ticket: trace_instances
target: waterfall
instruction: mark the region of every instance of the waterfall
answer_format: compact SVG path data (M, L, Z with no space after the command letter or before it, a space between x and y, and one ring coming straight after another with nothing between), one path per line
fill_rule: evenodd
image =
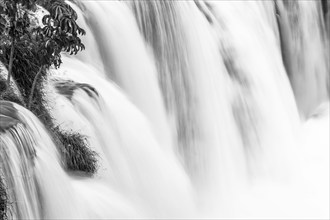
M0 177L4 182L9 200L9 219L93 219L126 218L319 218L329 217L329 170L326 166L329 162L328 150L329 90L329 51L329 41L321 3L312 1L137 1L79 1L67 2L77 11L79 24L88 33L82 38L87 49L74 57L63 54L63 64L58 70L53 70L44 88L49 112L61 131L77 132L86 138L91 151L96 152L97 172L92 175L68 170L55 140L36 116L23 107L9 102L0 101Z
M1 102L0 110L0 114L2 126L15 126L5 131L6 132L0 136L1 150L2 171L6 179L9 190L9 199L13 202L12 211L11 213L13 218L40 218L40 204L37 204L40 200L38 196L38 186L36 182L33 170L35 153L35 143L33 131L34 125L33 118L28 118L31 117L31 113L26 115L27 112L24 108L16 109L15 106L8 102Z
M176 158L174 152L169 150L161 145L158 140L156 134L153 133L152 126L142 112L137 108L113 84L96 77L90 78L90 72L95 71L82 63L78 60L67 60L63 66L61 71L71 73L66 77L86 83L97 88L99 98L92 100L82 92L73 97L71 105L73 105L79 121L85 121L89 124L83 126L89 129L81 131L91 137L95 137L92 143L99 155L100 161L99 176L108 184L123 193L127 194L138 204L142 202L153 208L148 212L153 212L160 217L166 213L177 213L180 217L181 207L191 206L192 194L191 184L179 161ZM59 109L54 108L54 113L59 119L63 118ZM139 201L142 199L147 201ZM181 199L174 199L177 197Z

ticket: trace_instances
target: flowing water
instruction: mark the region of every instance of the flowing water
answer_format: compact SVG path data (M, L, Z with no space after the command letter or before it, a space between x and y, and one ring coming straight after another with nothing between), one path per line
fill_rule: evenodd
M79 22L88 34L82 39L87 49L75 57L64 57L62 68L53 71L46 88L51 113L61 130L76 131L86 136L92 150L97 152L98 170L94 176L63 170L63 162L55 144L45 128L34 115L22 107L1 101L0 112L1 173L5 180L10 202L10 218L38 219L165 218L329 218L329 125L329 106L325 104L316 111L317 107L328 100L329 56L327 48L329 43L320 1L297 1L293 4L282 1L224 1L77 1L73 6L79 16ZM71 99L65 96L56 85L69 80L89 87L76 89Z
M325 21L322 19L321 6L320 2L310 1L278 1L279 25L281 32L283 60L288 72L295 95L297 99L297 104L302 115L308 117L317 106L321 102L325 100L329 97L329 82L329 74L330 70L329 55L329 35L326 35Z

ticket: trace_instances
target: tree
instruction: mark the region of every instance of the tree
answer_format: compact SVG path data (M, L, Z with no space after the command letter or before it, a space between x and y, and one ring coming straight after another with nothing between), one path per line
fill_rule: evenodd
M61 56L61 52L67 52L71 55L76 54L85 48L79 36L85 34L85 31L76 23L77 19L77 15L70 5L61 0L55 0L50 2L37 0L2 0L2 5L0 0L0 35L3 39L0 46L5 56L5 63L8 67L8 77L7 84L9 84L13 68L13 63L16 63L14 72L17 80L26 82L29 86L22 86L31 88L31 92L23 91L29 97L28 102L28 108L31 108L32 101L36 85L40 75L46 72L52 66L58 69L62 63ZM44 16L40 25L33 27L31 21L34 13L39 6L38 3L50 12Z
M9 41L10 48L10 52L9 67L8 71L7 86L10 82L10 78L12 71L13 61L14 57L15 45L24 35L28 34L27 28L29 27L28 11L35 9L35 0L0 0L0 34L3 41L7 45Z

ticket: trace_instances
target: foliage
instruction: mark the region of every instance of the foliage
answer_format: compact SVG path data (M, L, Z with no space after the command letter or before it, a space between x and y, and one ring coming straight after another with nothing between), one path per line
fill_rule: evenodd
M76 23L77 19L77 15L71 6L60 0L49 1L25 0L2 0L2 5L0 1L0 59L9 69L9 78L12 73L18 84L22 85L25 91L21 91L27 98L36 79L37 73L42 69L41 76L46 76L46 70L52 66L57 68L62 64L61 56L61 52L67 52L72 55L77 53L85 48L79 36L85 34L85 31ZM42 23L34 26L33 21L36 17L34 13L38 7L37 3L45 6L49 13L42 18Z
M2 179L2 175L0 175L0 219L7 219L7 211L8 207L7 206L8 202L8 198L6 190L4 183Z
M10 55L8 65L9 66L8 71L8 76L7 83L9 86L12 70L14 57L15 47L16 42L22 39L24 40L24 36L29 34L28 30L29 26L29 19L28 12L35 8L35 4L33 0L27 0L29 1L21 0L2 0L0 3L0 35L2 40L1 45L9 45L10 49Z
M9 101L16 103L20 105L24 105L23 104L22 100L18 99L20 98L16 96L13 92L14 91L8 90L5 91L0 94L0 100L4 100Z
M41 42L39 49L42 57L41 62L48 67L52 65L57 69L61 64L61 52L64 51L70 53L70 55L76 54L81 50L86 49L77 35L84 35L85 31L81 28L80 28L76 22L77 18L78 18L76 12L67 4L60 1L55 1L48 9L50 14L44 16L42 20L44 27L38 27L36 30L37 33L36 38L37 42Z
M0 94L6 90L7 89L7 85L6 85L5 81L3 81L0 77Z
M64 148L61 148L61 153L65 163L65 167L69 170L76 171L82 171L91 174L95 173L97 169L97 161L96 156L97 156L96 152L90 150L86 137L78 133L60 130L60 127L55 127L53 130L57 136L58 140L64 145Z
M6 81L0 78L0 100L4 100L14 102L23 106L24 106L24 104L22 100L17 96L11 87L7 87Z
M0 34L4 37L14 38L19 39L30 31L28 29L29 27L29 14L31 11L35 11L36 7L35 0L0 0Z

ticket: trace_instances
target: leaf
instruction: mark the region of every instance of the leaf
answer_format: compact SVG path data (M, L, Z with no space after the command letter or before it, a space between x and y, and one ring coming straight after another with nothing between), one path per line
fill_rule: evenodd
M43 25L47 25L49 23L50 19L51 18L49 14L45 15L42 19L42 21Z

